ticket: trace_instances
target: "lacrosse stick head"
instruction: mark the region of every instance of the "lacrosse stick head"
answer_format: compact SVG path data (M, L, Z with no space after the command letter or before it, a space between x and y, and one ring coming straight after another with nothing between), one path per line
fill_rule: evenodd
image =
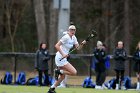
M94 30L92 30L91 37L96 37L97 36L97 32Z
M97 36L97 32L94 30L93 29L86 39L86 41L88 41L92 38Z

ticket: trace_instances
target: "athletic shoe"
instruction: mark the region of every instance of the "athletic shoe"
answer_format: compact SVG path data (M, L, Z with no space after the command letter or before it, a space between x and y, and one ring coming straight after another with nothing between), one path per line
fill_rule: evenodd
M122 90L126 90L126 88L123 80L121 83L121 88Z
M126 90L126 87L125 86L121 86L121 87L122 90Z
M55 88L50 88L48 92L46 93L56 93L55 90Z
M103 89L102 86L100 86L96 85L95 88L96 89L102 90Z
M108 85L107 87L104 83L102 86L103 89L108 89Z
M57 88L66 88L66 85L62 84L61 83L58 87L57 85Z

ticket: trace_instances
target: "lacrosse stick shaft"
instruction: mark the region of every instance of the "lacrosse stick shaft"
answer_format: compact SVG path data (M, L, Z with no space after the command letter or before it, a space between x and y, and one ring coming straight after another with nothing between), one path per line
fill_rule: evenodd
M68 55L75 51L76 50L84 44L82 42L79 46L71 50L68 54ZM66 57L62 57L60 60L60 61L64 59Z

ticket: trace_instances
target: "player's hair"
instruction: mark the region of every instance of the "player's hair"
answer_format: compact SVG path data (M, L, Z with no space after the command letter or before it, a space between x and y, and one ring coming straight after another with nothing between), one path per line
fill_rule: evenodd
M136 50L140 49L139 48L140 41L139 41L136 47Z
M47 43L42 42L41 44L40 42L39 49L42 49L42 45Z
M118 43L121 42L122 42L124 48L124 42L123 41L119 41L116 43L116 47L118 47Z

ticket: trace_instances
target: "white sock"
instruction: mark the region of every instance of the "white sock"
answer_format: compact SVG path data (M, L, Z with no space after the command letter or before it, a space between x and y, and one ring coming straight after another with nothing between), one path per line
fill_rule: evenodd
M137 82L137 88L135 89L139 89L140 87L140 82Z
M55 88L56 86L54 84L50 87L52 88Z
M119 88L119 84L116 84L116 88L118 91Z

